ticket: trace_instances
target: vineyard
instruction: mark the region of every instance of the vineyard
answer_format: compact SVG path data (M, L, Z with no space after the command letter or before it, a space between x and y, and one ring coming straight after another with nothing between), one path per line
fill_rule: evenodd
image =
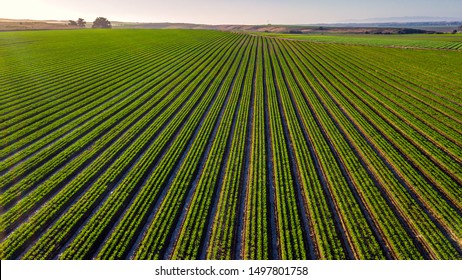
M462 51L410 49L290 40L252 34L197 30L66 30L60 31L3 32L0 37L0 259L462 259ZM455 45L451 49L462 48L461 40Z

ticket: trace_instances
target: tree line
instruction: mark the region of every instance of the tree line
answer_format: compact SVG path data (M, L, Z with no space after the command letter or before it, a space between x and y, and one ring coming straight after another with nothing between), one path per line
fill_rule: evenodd
M92 28L112 28L112 24L111 23L107 18L103 17L98 17L93 21L92 26ZM79 18L77 21L71 20L70 19L68 25L71 26L81 28L85 28L86 26L86 22L83 18Z

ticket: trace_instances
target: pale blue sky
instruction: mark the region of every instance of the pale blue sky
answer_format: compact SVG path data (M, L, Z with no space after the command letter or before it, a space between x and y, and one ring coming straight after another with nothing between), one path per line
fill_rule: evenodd
M103 16L111 20L150 22L183 22L213 24L292 24L315 23L333 23L353 19L359 19L412 16L447 17L462 18L462 0L265 0L157 0L1 0L0 18L33 19L74 19L78 17L82 17L91 22L97 16Z

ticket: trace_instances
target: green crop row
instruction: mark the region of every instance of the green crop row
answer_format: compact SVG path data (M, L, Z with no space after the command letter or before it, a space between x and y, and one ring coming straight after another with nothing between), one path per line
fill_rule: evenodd
M442 215L447 222L454 227L457 228L460 223L457 218L458 216L455 211L434 188L427 188L428 184L424 179L419 179L420 183L412 182L411 185L414 185L418 195L424 195L423 201L434 205L433 211L438 215ZM429 178L428 179L433 181L436 187L449 195L448 197L457 197L457 194L452 194L460 190L456 188L457 183L452 182L447 173L440 170L432 171L433 166L426 157L419 156L417 160L413 160L416 166L415 168L408 169L416 174L414 178L422 178L417 173L418 169ZM386 129L386 121L385 123L383 117L376 117L375 120L379 121L378 126L379 130L384 127L385 131L384 133L391 143L395 143L395 147L408 159L413 156L418 156L420 155L418 151L415 152L415 147L409 144L403 139L413 140L408 137L404 139L399 134L395 134L394 130L390 128ZM362 105L363 100L361 97L367 97L367 95L363 95L361 89L354 88L351 81L345 79L347 86L343 88L348 91L348 89L357 89L352 91L354 94L348 95L348 98L360 97L358 99L353 99L356 107ZM368 105L359 107L359 111L367 110L367 116L374 116L375 111L380 111L387 114L389 113L379 106L366 106ZM442 182L438 178L432 180L431 176L439 176L437 175L445 176L446 180ZM399 123L394 123L394 127L399 127ZM407 133L412 132L408 129L404 131ZM328 71L322 72L329 76ZM457 199L455 198L454 201L457 206ZM369 109L369 108L376 109L373 111ZM329 80L333 81L331 76ZM323 65L327 65L326 61ZM389 137L394 134L394 137ZM335 79L340 80L344 79Z
M212 105L216 102L219 88L221 83L214 82L215 77L223 80L234 62L233 61L238 59L237 48L226 48L224 54L230 61L224 60L220 62L219 67L215 67L217 70L216 76L212 75L208 75L207 79L209 86L203 89L210 93L205 96L204 100L183 126L182 130L171 144L169 149L164 154L158 164L146 180L137 196L131 204L104 246L98 254L97 258L112 259L117 259L126 258L132 246L138 246L135 244L138 235L142 234L143 225L149 222L148 219L157 198L162 190L162 186L166 185L168 180L185 150L190 140L201 121L201 119L205 119Z
M460 128L460 111L462 107L448 98L443 98L437 94L442 91L439 88L438 92L432 91L428 91L428 87L424 90L419 86L415 85L408 79L406 80L401 77L393 75L391 71L381 70L375 65L373 66L365 64L365 59L358 60L350 55L346 56L339 56L339 62L345 61L344 71L352 71L350 73L355 75L359 80L361 76L372 77L369 81L378 89L386 87L387 90L392 90L391 94L395 93L392 100L399 100L399 104L406 109L410 109L414 115L421 116L420 121L430 121L433 129L438 130L439 133L447 134L450 138L460 145L460 133L462 132ZM361 72L355 67L351 67L351 65L361 66ZM419 80L419 83L424 82Z
M79 183L81 187L85 186L89 182L87 181L79 181L85 179L90 179L92 174L97 174L100 168L104 167L104 163L109 161L112 157L108 156L118 154L116 153L126 145L121 143L129 143L130 137L135 137L144 124L151 122L153 117L164 107L159 105L156 110L152 110L154 105L159 101L155 98L143 106L139 106L143 103L135 103L119 113L133 110L132 106L139 109L123 122L121 122L102 138L93 144L91 148L84 151L79 157L75 157L72 161L65 166L61 173L66 174L72 173L73 166L79 166L86 158L90 158L94 153L107 145L108 141L121 132L123 127L130 127L131 120L135 120L145 112L149 112L151 117L145 117L143 122L138 122L136 126L130 131L123 135L112 145L99 157L97 161L93 161L87 168L90 172L84 172L79 174L71 183L66 186L67 191L74 193L80 188L72 187L73 182ZM44 197L59 185L57 180L61 180L62 175L57 173L38 187L32 195L29 195L25 201L24 199L1 217L6 219L2 226L7 227L7 222L11 222L15 220L13 217L23 214L27 210L23 207L32 207L37 201ZM167 98L161 101L160 105L167 105L176 95L168 93ZM164 93L159 93L158 97L164 95L169 92L169 88L174 88L176 84L172 83L166 88ZM187 76L192 71L196 69L193 67L182 75ZM73 195L66 194L63 198L71 199ZM122 119L116 115L114 118L115 121ZM204 62L200 60L195 63L200 65ZM53 202L52 205L56 207L57 202ZM142 109L144 108L149 109L148 111ZM66 193L64 189L61 193ZM179 80L183 79L179 76Z
M350 81L357 87L353 88L355 93L359 93L363 91L367 93L366 100L371 100L370 106L384 113L387 118L396 128L401 129L403 135L412 143L421 149L423 153L437 165L440 169L444 170L444 173L453 176L453 180L460 183L461 175L458 171L462 169L462 166L458 159L461 154L461 149L447 138L435 133L430 126L424 124L410 114L403 108L398 105L391 99L385 98L381 100L382 96L374 97L380 93L376 90L380 89L380 86L372 87L368 85L369 80L357 82L352 80ZM456 184L452 183L445 183L442 189L451 199L456 205L461 203L456 198L462 194ZM431 164L427 161L423 160L422 165L432 173L431 168ZM393 90L386 88L381 91L390 94ZM342 67L340 71L344 73L344 69ZM423 173L427 173L424 169Z
M285 89L278 71L275 70L272 50L268 50L270 44L266 41L263 52L266 72L267 98L271 136L271 147L273 152L274 184L276 196L276 206L278 227L277 231L279 236L280 248L281 257L285 259L306 259L305 242L302 233L302 221L297 209L296 195L294 187L294 182L296 174L292 174L290 166L289 151L284 135L283 112L281 113L279 107L278 96Z
M9 40L13 43L0 45L0 259L201 259L461 259L462 204L460 200L462 179L462 86L459 51L358 46L349 43L364 37L337 36L343 41L320 43L238 33L197 30L78 30L74 32L16 32L0 34L0 40ZM422 48L459 48L459 36L403 36L400 44ZM72 48L75 33L82 35L80 48Z
M348 189L348 182L341 174L341 169L336 162L333 155L329 150L328 142L322 138L322 134L317 126L315 122L311 121L310 129L306 132L311 135L311 138L318 161L334 203L335 207L339 214L341 223L348 233L347 237L356 256L367 259L374 258L381 258L380 250L377 242L371 230L367 224L365 217L361 210L352 193ZM287 104L288 109L291 109L287 97L288 93L286 90L286 95L282 102ZM295 124L297 120L295 115L292 111L292 122ZM289 87L295 88L294 82L288 84ZM281 81L283 84L283 79L276 79ZM310 120L304 120L302 116L302 120L308 121ZM351 217L347 219L347 215Z
M160 102L164 96L160 94L151 95L146 93L146 91L154 92L166 86L171 86L171 81L178 78L178 75L182 74L179 69L169 68L169 71L158 77L158 79L150 80L146 79L137 84L136 94L129 95L129 99L123 103L119 103L105 111L96 118L94 118L83 126L75 130L64 138L60 138L57 142L36 154L26 161L14 167L15 172L10 172L0 178L4 187L8 186L9 182L13 181L27 171L34 165L44 161L47 157L54 156L58 152L57 157L61 157L61 161L56 157L31 173L19 183L8 189L1 197L1 201L5 200L4 206L13 198L27 190L31 187L33 183L44 177L63 161L69 159L66 155L75 153L77 151L82 150L82 143L87 143L96 138L110 127L112 123L118 122L124 116L123 112L131 112L126 109L131 107L134 111L141 104L147 100L153 99ZM87 132L89 128L92 130L81 138L79 132ZM192 64L185 64L189 67L189 71L193 71L195 67L191 67ZM68 143L74 139L78 139L70 147ZM101 123L101 119L105 119L107 115L108 121ZM129 107L128 100L134 100ZM120 85L116 84L112 86L115 89ZM94 126L99 124L100 130ZM116 112L118 117L113 117ZM200 65L198 61L196 65ZM125 110L121 111L126 106ZM66 149L62 150L64 146Z
M391 47L435 49L453 49L455 50L460 49L460 37L458 36L447 37L443 39L441 37L437 37L433 35L427 35L426 37L422 37L422 35L376 35L372 34L362 35L315 35L271 34L260 33L266 36L281 38L285 38L303 41L326 43L344 44L351 45L379 46L384 47Z
M169 68L167 67L172 61L172 57L183 55L188 56L194 46L189 49L168 50L162 55L155 53L140 57L140 60L127 64L132 66L123 71L119 71L120 76L116 75L110 77L106 80L96 83L93 81L88 81L88 87L78 89L72 85L68 85L68 90L76 92L76 96L83 96L88 95L89 97L84 100L69 100L61 103L57 106L47 106L51 108L41 112L36 109L30 111L34 114L34 118L28 118L26 122L21 122L5 129L15 132L7 134L3 143L7 145L14 142L14 146L9 146L2 150L2 157L9 152L20 149L24 145L35 139L47 134L51 131L72 120L83 121L87 119L81 115L85 112L93 113L105 105L105 102L110 101L121 94L125 97L125 92L131 88L136 81L145 79L151 75L155 74L160 76ZM113 84L119 83L118 91L108 86L107 81L109 81ZM155 66L150 63L155 56L157 58ZM73 128L78 125L70 122L69 126ZM30 110L27 108L22 108L26 112ZM129 78L132 83L126 83ZM101 66L98 71L99 71L105 66ZM50 103L48 99L44 102ZM98 94L93 94L95 90Z
M69 55L68 41L75 38L66 38L60 50L62 53L62 58L54 49L52 57L49 53L48 47L56 45L54 41L46 44L44 49L39 49L40 53L45 53L44 58L54 57L48 65L44 66L43 59L39 60L38 66L34 65L31 61L28 61L27 67L23 67L19 70L15 68L17 64L8 64L7 71L2 77L8 77L7 82L17 82L8 86L15 89L14 99L11 93L14 104L20 101L27 101L32 104L42 99L45 92L48 96L51 91L44 91L43 88L48 88L51 84L53 91L58 89L65 88L68 84L72 84L76 77L82 77L89 80L108 76L106 71L101 71L98 73L90 73L81 70L89 66L111 66L120 67L124 64L124 60L128 57L135 60L138 56L148 52L164 49L183 47L193 42L196 35L183 32L182 37L174 36L170 34L162 34L161 30L146 45L141 45L133 40L113 43L115 37L111 37L109 41L105 43L101 38L96 37L91 34L82 34L81 40L88 40L86 43L91 47L97 39L99 44L104 43L105 52L101 52L99 48L79 48L82 52L79 57L78 52ZM30 56L30 49L25 53L15 53L15 57ZM207 34L207 39L214 40L221 34ZM65 68L56 67L56 61L60 61ZM2 99L5 105L13 105ZM21 70L21 75L15 74ZM11 78L6 74L11 73ZM27 76L29 72L32 77ZM56 83L57 79L61 83ZM30 97L32 92L33 98ZM134 39L133 34L130 35ZM16 80L25 77L24 79Z
M345 56L358 62L355 63L365 64L373 71L382 76L392 78L396 81L400 81L407 87L411 87L416 88L420 91L432 93L428 96L434 98L439 95L447 102L452 102L457 101L460 105L462 98L458 93L462 84L457 77L461 75L454 71L450 76L446 73L453 71L454 67L462 60L456 53L444 53L447 57L447 59L442 60L439 52L422 52L424 51L415 52L407 51L403 53L395 50L389 50L385 51L362 47L348 48L332 44L331 48L336 50L337 53L343 53L340 57ZM381 59L386 55L387 59Z
M70 255L74 258L88 258L93 246L97 245L97 240L101 239L101 235L113 224L113 220L118 217L133 195L138 185L141 185L144 173L148 172L150 166L154 162L154 158L159 158L164 146L168 143L190 113L194 106L203 95L203 91L215 73L214 64L201 63L203 64L196 68L197 76L196 81L191 83L182 94L186 97L191 96L193 90L197 87L202 90L196 90L193 97L189 101L175 117L168 126L148 148L127 174L120 182L118 187L114 190L109 198L104 203L98 211L94 213L79 235L77 235L61 257L67 259ZM213 53L214 63L223 55L226 48L220 48ZM159 117L156 121L159 125L167 123L168 113L165 118ZM184 84L189 83L188 78L183 81ZM170 106L168 110L173 110L175 106ZM95 240L95 242L88 242L88 239ZM205 80L208 83L201 83ZM190 75L191 79L195 75Z
M235 80L237 71L241 67L242 61L239 64L235 63L229 71L233 74L226 78L223 85L220 89L218 101L214 104L206 118L188 152L184 155L184 160L175 175L164 198L160 204L158 209L145 234L134 257L137 259L156 259L161 258L169 242L167 233L174 229L176 220L178 219L189 189L199 170L201 159L205 157L203 154L209 141L211 141L213 129L219 125L219 120L222 116L225 109L231 88ZM249 45L247 41L245 44L245 51L249 52ZM240 50L240 56L242 57L244 50ZM150 248L156 248L154 251ZM247 37L246 41L250 40Z
M324 105L319 97L319 93L314 88L315 80L306 75L299 61L298 54L288 46L283 46L280 43L281 51L281 56L287 63L287 71L292 73L297 87L293 87L294 97L294 106L299 108L300 112L306 112L303 115L307 116L307 110L313 111L323 133L327 138L331 144L354 185L356 191L368 210L382 238L388 247L393 248L391 255L398 258L410 258L414 259L419 258L419 254L412 246L412 239L406 233L404 227L400 225L398 220L388 205L386 201L381 195L380 189L375 186L374 177L370 177L369 172L365 168L357 154L357 149L352 148L348 141L343 135L348 135L349 131L338 131L342 124L335 123L331 115L327 114L331 108Z
M369 119L374 115L370 112L363 114L360 113L362 108L358 100L347 102L348 99L355 95L346 88L343 88L344 92L349 92L348 95L341 95L341 91L330 85L330 82L338 81L338 79L325 79L322 74L316 71L315 76L322 79L323 85L327 87L331 96L324 98L334 98L335 103L329 106L336 106L343 109L344 114L348 114L350 119L355 125L357 129L367 136L367 140L373 143L375 149L380 150L380 156L386 159L389 166L393 167L392 172L399 174L399 178L407 181L408 186L414 187L417 183L426 184L423 180L412 167L408 166L406 170L401 169L408 164L399 151L397 151L391 146L390 139L379 137L380 126L372 126ZM413 217L412 223L418 217L421 222L417 224L421 230L427 233L420 235L426 237L430 244L437 247L436 251L442 254L440 258L452 250L447 240L436 226L430 219L427 214L416 214L421 206L411 197L410 190L405 188L403 193L403 191L396 193L399 199L408 199L408 203L416 204L417 207L413 208L406 207L403 211L412 210L416 212L406 214ZM309 55L309 52L304 52L305 56L309 57L309 69L317 70L316 66L311 63L314 63L314 58ZM380 164L380 161L374 161L375 164ZM424 220L427 226L423 227ZM430 231L430 226L435 229ZM405 187L399 183L401 188ZM385 131L383 135L387 135ZM398 186L394 184L390 186ZM322 65L316 65L319 67Z
M126 189L135 186L126 182L138 175L139 167L146 164L146 159L151 155L150 151L158 147L149 143L153 141L154 134L158 140L159 133L165 124L166 120L171 119L175 112L190 96L190 91L196 84L190 83L188 79L182 79L185 77L192 79L199 75L202 69L200 66L206 67L209 56L204 55L202 59L196 63L197 65L190 70L182 73L183 77L178 78L182 82L178 84L173 83L164 91L171 91L170 96L179 96L179 98L173 103L158 117L154 119L148 116L141 121L137 122L134 127L143 126L148 122L149 126L141 135L139 132L133 143L119 156L108 170L99 177L85 193L79 201L73 204L71 209L55 223L53 227L47 231L25 257L34 257L47 258L48 254L54 253L52 248L58 248L63 245L65 240L72 234L72 230L82 222L88 215L92 213L92 209L100 202L108 191L112 190L111 194L119 194L119 188L122 194L126 194L130 191ZM106 214L114 213L117 207L113 204L122 201L119 199L113 200L113 195L104 205L112 209L111 212L104 211L101 213ZM75 254L83 259L88 252L84 250L92 247L92 243L87 243L87 246L79 247L81 255ZM144 153L145 157L136 163L136 160L146 148L151 149ZM82 233L89 233L93 236L100 232L85 231ZM66 224L66 231L61 229L61 224ZM59 231L59 237L53 233L53 229ZM50 235L54 246L50 246ZM99 221L101 224L100 230L105 229L102 227L103 221ZM193 82L197 83L201 80L196 78ZM170 102L167 98L161 102ZM156 113L156 110L151 110L151 114ZM187 91L183 91L186 86L189 87ZM138 166L131 167L135 162ZM121 177L127 173L127 177ZM45 254L43 248L47 248ZM110 207L114 205L114 210ZM169 135L162 134L165 137ZM169 139L162 138L165 141Z
M235 122L238 114L237 106L242 110L243 105L241 103L244 78L247 74L247 69L250 56L250 52L246 52L243 57L244 62L238 72L234 83L230 93L230 97L216 132L216 136L211 144L210 150L204 160L205 163L199 172L196 186L189 205L185 205L188 209L181 227L178 238L175 241L175 247L171 257L174 259L198 259L201 247L201 242L205 237L205 228L210 214L204 209L211 209L213 195L217 188L219 176L220 168L216 168L223 165L224 155L227 145L228 139L233 137L236 126L242 126L242 124ZM252 47L254 38L248 44Z
M270 254L271 234L269 225L270 209L268 201L269 192L268 188L267 167L268 156L265 151L269 141L265 136L265 119L264 92L262 50L262 39L259 37L256 52L256 63L254 89L254 95L253 110L251 134L251 147L249 163L247 190L245 194L245 203L240 207L244 207L242 232L238 232L242 237L242 258L247 259L268 259L272 256Z
M204 244L208 247L207 254L207 258L218 259L233 259L233 240L237 240L237 235L241 234L238 230L238 220L239 194L243 196L244 173L245 155L246 145L250 136L247 134L249 130L248 126L250 114L251 98L253 91L253 85L255 74L255 62L257 58L257 38L252 42L252 50L248 58L249 62L242 87L242 97L237 117L234 126L235 131L230 144L228 157L223 160L226 160L222 182L216 182L222 186L218 188L218 199L215 216L211 216L213 226L211 230L209 242Z

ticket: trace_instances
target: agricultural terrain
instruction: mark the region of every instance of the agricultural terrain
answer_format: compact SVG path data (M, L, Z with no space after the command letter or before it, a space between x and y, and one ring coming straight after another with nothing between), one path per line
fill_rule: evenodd
M413 34L409 35L387 34L337 34L333 33L319 34L298 34L276 33L253 32L252 34L268 36L272 37L323 43L331 43L353 45L380 46L383 47L409 48L418 49L435 49L458 50L462 50L462 34Z
M462 65L461 36L455 36L459 43L421 35L409 45L409 36L402 38L407 49L359 44L354 37L348 42L316 42L232 32L196 30L60 30L0 33L0 259L462 259Z

